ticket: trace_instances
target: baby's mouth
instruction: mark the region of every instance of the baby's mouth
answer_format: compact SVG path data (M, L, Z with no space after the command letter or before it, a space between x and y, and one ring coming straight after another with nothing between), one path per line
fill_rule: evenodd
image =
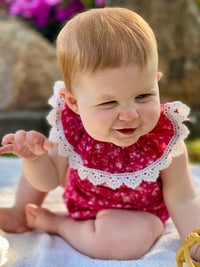
M135 132L136 128L126 128L122 129L117 129L117 131L123 134L127 135L131 135Z

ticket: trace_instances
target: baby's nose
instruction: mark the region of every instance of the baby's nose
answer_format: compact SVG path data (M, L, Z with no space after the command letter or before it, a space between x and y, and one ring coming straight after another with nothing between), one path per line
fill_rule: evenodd
M130 121L136 120L139 116L139 115L135 107L131 106L130 108L130 106L126 108L121 111L119 115L119 120Z

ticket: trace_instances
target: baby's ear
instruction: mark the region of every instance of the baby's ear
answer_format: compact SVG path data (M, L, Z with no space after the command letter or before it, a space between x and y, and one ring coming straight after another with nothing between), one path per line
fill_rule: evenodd
M162 72L158 72L157 75L157 81L159 82L163 75L163 73Z
M59 90L59 94L64 100L68 107L77 114L79 114L78 109L78 107L77 100L72 91L65 88L63 88Z

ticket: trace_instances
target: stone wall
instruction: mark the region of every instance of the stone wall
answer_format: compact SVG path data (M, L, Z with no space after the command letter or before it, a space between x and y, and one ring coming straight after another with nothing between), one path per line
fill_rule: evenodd
M62 77L59 65L57 61L55 45L50 43L34 30L25 23L15 18L3 17L5 18L0 18L0 98L0 141L7 132L14 132L20 129L29 130L37 130L48 136L49 130L49 126L46 120L46 116L49 108L48 101L53 91L53 85L56 80L62 79Z
M38 33L24 23L15 18L0 18L0 96L0 110L27 109L43 109L48 108L47 100L51 96L53 83L62 77L58 62L56 56L55 45L51 44Z

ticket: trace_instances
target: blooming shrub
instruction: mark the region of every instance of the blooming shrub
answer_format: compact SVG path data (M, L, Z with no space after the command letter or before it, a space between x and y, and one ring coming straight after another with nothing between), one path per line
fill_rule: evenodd
M8 13L13 16L19 16L24 19L31 21L33 21L36 28L40 32L51 41L54 40L54 36L58 32L62 22L70 18L75 14L81 12L87 8L97 7L101 7L105 5L105 0L45 0L0 0L0 2L6 4L8 7Z

